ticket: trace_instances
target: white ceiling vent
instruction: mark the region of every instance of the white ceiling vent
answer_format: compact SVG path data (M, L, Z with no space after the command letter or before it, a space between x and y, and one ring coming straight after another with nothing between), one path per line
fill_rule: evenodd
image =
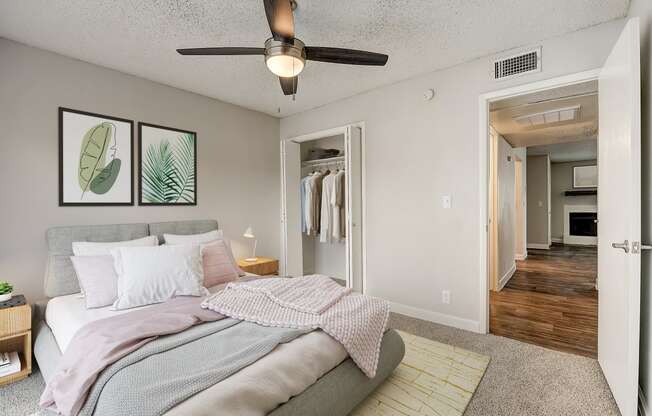
M504 58L494 61L494 80L501 80L527 74L541 71L541 47Z
M548 124L573 121L579 119L579 115L581 106L577 104L576 106L554 109L543 112L519 116L514 118L514 121L523 126L528 127L534 127L546 124Z

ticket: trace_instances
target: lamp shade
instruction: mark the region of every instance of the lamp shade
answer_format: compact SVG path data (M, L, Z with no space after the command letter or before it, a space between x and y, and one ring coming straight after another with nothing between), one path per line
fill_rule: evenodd
M251 239L255 238L255 236L253 232L253 230L251 226L249 226L245 231L243 235L245 238L249 238Z

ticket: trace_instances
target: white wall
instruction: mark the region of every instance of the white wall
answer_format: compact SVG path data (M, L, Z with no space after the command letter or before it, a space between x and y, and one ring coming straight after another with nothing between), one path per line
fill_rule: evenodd
M641 29L641 64L642 86L642 240L649 244L652 239L652 167L651 163L652 159L652 23L652 2L648 0L631 0L629 17L640 17ZM648 401L652 400L652 319L650 319L652 298L652 253L648 251L642 253L641 327L641 331L639 376L641 391ZM650 416L652 409L648 408L646 413Z
M528 247L537 248L542 248L547 247L550 239L549 230L550 195L549 172L550 164L548 155L527 156L527 241Z
M478 145L479 95L518 84L601 67L623 25L623 21L616 21L543 42L543 73L499 82L492 81L492 56L377 89L280 120L282 139L359 121L366 122L366 264L368 293L390 300L398 311L470 329L477 329L480 311L479 256L480 238L486 235L479 223L479 196ZM428 103L422 99L422 92L429 88L436 89L436 98ZM442 195L452 195L453 209L442 209ZM441 290L451 290L451 304L441 303Z
M241 236L248 224L253 226L259 241L259 255L279 256L279 120L269 116L194 94L6 40L0 38L0 125L2 129L0 157L0 279L13 282L17 292L26 294L32 300L43 296L42 286L46 256L45 230L55 225L125 223L210 218L217 219L227 235L232 238L236 255L243 255L250 247ZM58 109L59 105L66 107L196 131L198 140L198 207L58 207Z
M527 165L525 148L513 148L502 136L498 136L497 168L498 174L498 213L497 217L498 225L498 279L499 288L503 287L506 282L512 275L515 269L515 255L517 251L524 252L523 247L517 248L516 234L517 228L517 220L515 199L516 195L515 180L515 158L517 157L523 161L523 168ZM526 195L525 182L521 184L521 194Z

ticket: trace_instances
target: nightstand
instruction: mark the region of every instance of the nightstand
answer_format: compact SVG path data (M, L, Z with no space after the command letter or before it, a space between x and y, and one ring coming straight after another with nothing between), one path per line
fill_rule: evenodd
M25 378L31 374L32 368L31 320L31 306L28 304L0 309L0 352L7 352L18 351L21 363L21 371L4 377L0 377L0 386L12 383Z
M237 263L240 268L244 271L250 273L263 276L268 275L277 275L279 266L278 260L271 258L262 257L258 257L256 261L252 262L247 261L243 259L239 259Z

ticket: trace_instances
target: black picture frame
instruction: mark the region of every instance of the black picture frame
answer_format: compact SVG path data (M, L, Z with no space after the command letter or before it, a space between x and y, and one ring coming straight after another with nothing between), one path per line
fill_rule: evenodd
M196 132L172 127L144 122L138 122L138 147L139 151L138 166L138 206L197 206L198 202L198 196L197 179L198 175L197 156L197 142L198 138ZM142 133L143 127L147 127L172 131L179 133L190 134L194 137L193 144L193 150L194 158L193 162L194 176L193 187L194 185L194 200L191 202L151 202L143 200L143 159L145 156L145 152L143 148L143 138Z
M134 169L134 121L128 119L63 107L58 107L59 149L59 179L58 183L59 203L59 207L82 206L134 206L134 179L133 175ZM64 113L71 113L79 115L100 118L129 124L130 137L129 141L130 163L129 168L130 200L122 202L68 202L64 201Z

